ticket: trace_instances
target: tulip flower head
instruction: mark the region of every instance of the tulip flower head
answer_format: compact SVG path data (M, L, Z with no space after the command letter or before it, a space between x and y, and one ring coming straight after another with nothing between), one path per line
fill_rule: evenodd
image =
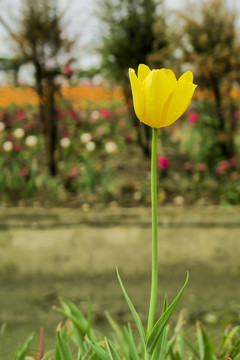
M189 105L196 87L193 83L193 75L191 71L185 72L177 81L174 74L170 69L150 70L148 66L140 64L138 68L138 78L133 69L129 69L129 74L133 97L134 109L139 120L149 126L155 128L162 128L170 125L178 119L185 111Z

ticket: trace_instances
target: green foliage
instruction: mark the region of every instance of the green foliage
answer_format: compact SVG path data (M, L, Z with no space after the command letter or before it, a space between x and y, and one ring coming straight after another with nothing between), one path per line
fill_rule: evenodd
M91 321L91 312L90 307L88 316L86 318L75 305L67 300L61 299L61 307L57 309L66 319L65 324L58 325L56 333L56 340L55 349L47 352L43 355L42 360L118 360L122 359L131 360L138 360L145 359L145 346L142 345L141 335L139 339L132 330L136 326L128 324L127 326L118 324L107 314L108 320L113 330L111 340L93 329ZM155 349L149 359L154 360L184 360L190 358L194 360L223 360L229 358L236 360L240 360L240 327L229 325L224 329L218 342L213 343L204 326L197 321L195 338L193 335L193 331L189 329L185 333L183 312L181 312L175 327L171 332L169 325L165 326L157 343ZM26 356L32 354L30 347L33 335L30 335L22 346L19 347L13 360L24 360ZM162 316L169 310L166 297L163 305Z
M102 59L102 72L106 75L122 86L127 100L131 100L130 88L128 76L128 70L130 67L136 69L140 63L163 66L169 57L169 53L171 46L171 42L168 36L168 29L163 11L162 2L154 0L121 0L113 1L101 0L98 2L99 8L98 17L100 18L102 26L102 35L101 42L99 49Z
M18 349L15 355L13 360L24 360L27 354L30 347L31 343L33 339L34 334L31 334L26 340L22 346L19 345Z
M226 0L212 0L210 1L202 1L197 3L187 5L182 14L183 25L182 34L182 48L184 52L183 62L192 63L195 77L195 82L199 85L201 89L208 89L214 98L216 109L216 116L211 121L211 126L214 127L214 136L220 138L217 143L218 150L224 158L234 156L235 150L235 145L234 140L236 133L236 122L234 119L234 104L230 93L239 81L239 74L240 44L237 27L237 19L236 12L230 9ZM226 135L224 139L220 136L224 133ZM207 126L204 131L207 132Z
M157 322L149 335L147 340L146 347L148 353L152 354L154 350L158 345L158 343L164 343L163 340L163 332L171 317L173 313L183 294L188 282L189 275L187 273L187 277L184 285L174 300L169 307L166 308L161 316Z
M74 41L66 38L63 34L64 30L63 20L63 15L58 8L56 0L42 0L37 2L33 0L24 0L19 14L14 21L14 28L9 27L8 23L0 14L0 21L8 32L15 48L15 55L20 58L23 63L32 63L34 70L35 83L36 91L40 99L39 106L39 122L38 127L42 132L45 138L47 152L49 173L53 176L57 176L57 168L56 159L58 118L54 109L56 104L55 99L58 92L58 86L55 81L58 75L63 74L63 69L67 63L72 61L71 51ZM64 58L64 63L61 62Z

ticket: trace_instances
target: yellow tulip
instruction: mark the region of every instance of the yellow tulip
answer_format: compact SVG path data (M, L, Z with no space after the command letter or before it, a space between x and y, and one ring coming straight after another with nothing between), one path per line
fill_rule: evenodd
M136 115L140 121L153 128L159 128L169 126L179 118L185 111L189 105L194 92L197 85L193 84L193 75L191 71L186 71L177 81L174 74L170 69L150 70L148 66L140 64L138 68L138 78L133 69L129 69L129 74L133 97L133 102Z

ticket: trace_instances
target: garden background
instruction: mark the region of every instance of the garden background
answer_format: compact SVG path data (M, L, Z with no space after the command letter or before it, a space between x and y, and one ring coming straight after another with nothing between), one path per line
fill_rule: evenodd
M162 227L172 224L178 229L184 224L200 233L202 227L221 228L236 229L228 243L211 247L208 267L216 260L225 266L219 269L225 273L232 258L235 262L224 283L234 284L239 272L239 266L235 257L238 247L236 241L239 225L238 208L240 201L240 136L239 132L240 106L240 36L239 27L240 11L236 4L221 0L182 2L180 8L173 10L164 1L146 0L95 1L91 16L97 20L93 28L86 28L95 35L84 38L81 34L87 23L81 16L81 12L71 11L71 7L55 0L24 0L15 8L7 8L7 3L2 0L0 4L3 10L0 15L0 23L4 31L1 41L9 44L11 56L0 56L1 85L0 90L0 196L1 222L0 226L2 249L7 247L9 239L23 239L25 249L29 249L28 236L34 241L38 233L49 239L54 235L34 230L77 226L83 224L94 227L92 217L96 218L105 211L107 221L101 218L97 223L98 232L101 223L114 227L118 216L123 227L128 216L133 219L136 206L145 209L147 220L150 203L150 160L151 130L139 122L134 113L128 75L129 67L137 70L138 64L143 63L153 68L171 68L178 76L190 69L198 86L191 104L182 118L171 126L159 130L158 169L158 198L161 214L167 214L161 223ZM3 253L1 282L4 289L3 303L8 316L2 315L2 324L14 322L22 308L8 301L10 290L20 288L25 302L27 289L33 289L34 299L40 298L40 306L55 304L57 296L65 290L54 283L58 291L48 291L53 284L50 280L43 297L35 287L36 281L44 282L48 276L40 266L31 267L31 261L26 258L17 261L19 246ZM59 266L66 270L67 291L78 282L77 274L83 272L86 285L86 273L77 266L70 269L62 263L66 260L59 252L60 263L56 258L52 263L55 270L54 281L60 281ZM237 300L226 298L226 308L239 320ZM198 280L202 270L196 266L198 259L193 251L189 254ZM67 221L60 215L63 208L74 211ZM182 256L178 262L174 257L176 274L187 258ZM93 260L86 255L91 270L90 275L98 272ZM89 290L86 286L80 300L86 308L83 298L87 299ZM201 244L204 250L201 260L208 252L207 242ZM136 265L138 272L142 276L147 270ZM235 246L236 253L232 254L226 249ZM220 320L215 313L209 323ZM16 310L11 318L9 304ZM145 218L141 214L133 227ZM65 238L68 244L73 236L68 234ZM25 273L25 265L29 262L29 273ZM203 238L208 239L210 232L204 232ZM191 235L190 241L197 235L187 232L186 236ZM221 240L227 236L224 231L220 233ZM80 5L87 8L86 1L80 1ZM95 255L94 246L87 251ZM52 249L58 249L57 243L53 242ZM40 254L36 261L44 261ZM32 232L21 233L24 228ZM216 222L215 213L221 219ZM97 278L103 287L105 282ZM76 290L70 296L77 297ZM1 333L5 336L5 324ZM82 243L81 251L87 250ZM205 309L203 318L209 311ZM80 236L87 237L87 232ZM201 310L196 313L201 317Z

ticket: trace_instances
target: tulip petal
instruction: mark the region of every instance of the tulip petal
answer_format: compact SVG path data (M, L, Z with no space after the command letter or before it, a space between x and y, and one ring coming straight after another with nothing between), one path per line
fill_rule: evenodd
M150 69L147 65L141 64L138 67L138 78L140 81L144 81L146 77L150 74L151 70Z
M165 102L167 101L172 90L172 83L166 73L163 69L159 70L153 70L147 77L144 82L144 90L145 110L145 114L143 122L149 126L157 128L161 127L161 120L162 116L161 116Z
M191 83L192 85L193 81L193 75L191 71L186 71L188 72L183 73L178 80L178 84L183 83Z
M168 69L163 69L168 77L172 83L172 84L174 88L177 84L177 81L175 75L172 70Z
M178 84L177 86L167 101L164 107L162 115L163 119L161 126L164 127L171 125L174 122L183 114L189 105L194 92L196 87L196 85L183 82L183 83Z
M142 121L144 114L144 107L143 88L142 83L137 77L134 70L133 69L129 69L129 73L131 88L132 89L133 101L135 112L139 120Z

